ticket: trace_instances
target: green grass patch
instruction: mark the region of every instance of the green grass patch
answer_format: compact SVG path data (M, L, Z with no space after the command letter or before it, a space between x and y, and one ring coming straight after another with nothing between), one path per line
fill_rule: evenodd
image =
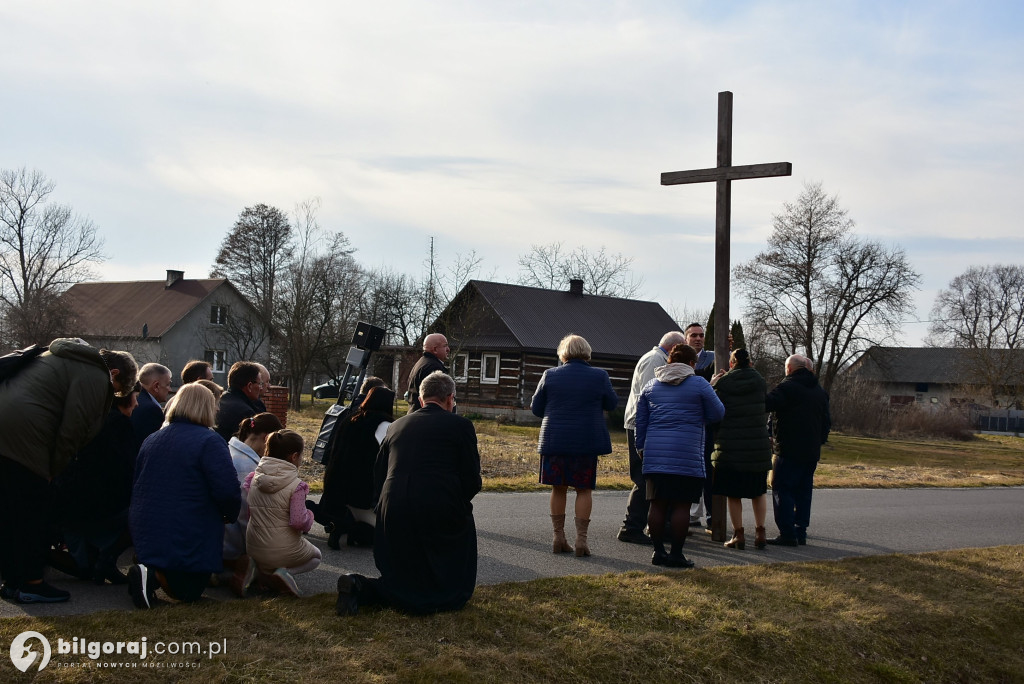
M824 562L724 567L648 574L637 572L616 575L568 577L481 587L463 612L413 618L389 610L369 609L350 619L333 615L333 596L236 600L59 618L11 618L0 621L0 642L7 644L21 631L36 630L50 638L78 636L100 641L134 640L146 635L150 643L182 640L227 641L227 653L213 658L177 658L200 664L199 669L159 669L120 677L127 680L229 682L263 681L450 682L560 681L593 682L746 681L750 682L1019 681L1024 670L1024 605L1019 598L1024 570L1024 546L1014 546L912 555L889 555ZM38 679L62 682L94 681L106 673L93 669L59 668L51 666ZM10 678L16 674L5 657L0 672ZM84 656L59 656L62 662L87 662Z

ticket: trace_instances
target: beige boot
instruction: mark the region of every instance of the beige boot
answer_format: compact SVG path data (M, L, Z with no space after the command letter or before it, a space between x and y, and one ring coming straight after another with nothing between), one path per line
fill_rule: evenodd
M587 533L590 519L583 519L576 517L575 524L577 532L575 554L577 557L590 556L591 554L587 542Z
M551 518L553 526L554 535L553 542L553 553L573 552L573 548L568 543L565 536L564 526L565 522L565 514L557 515L552 514Z

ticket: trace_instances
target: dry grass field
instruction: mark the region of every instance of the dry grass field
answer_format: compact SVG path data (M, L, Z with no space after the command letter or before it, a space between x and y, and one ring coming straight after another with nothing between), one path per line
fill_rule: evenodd
M1021 682L1024 675L1024 606L1019 597L1024 569L1024 546L854 558L839 561L703 568L696 570L567 577L479 587L469 605L460 612L423 617L404 616L391 610L367 609L355 617L337 618L330 593L299 599L279 597L182 605L147 611L99 613L81 616L0 619L0 642L6 647L22 631L108 642L137 640L144 634L150 643L185 640L225 643L226 652L215 657L151 655L147 669L103 670L96 663L132 661L131 657L60 655L34 681L257 682L793 682ZM4 653L0 681L28 681L12 668Z
M816 477L817 487L920 487L1008 486L1024 484L1024 437L981 435L970 441L933 441L866 438L834 433L824 449ZM485 491L529 491L543 488L537 482L539 459L536 450L538 428L503 424L489 420L475 420ZM627 489L631 487L628 475L628 456L624 430L612 430L613 453L599 460L598 489ZM289 415L289 426L305 435L308 451L318 430L328 403L321 402ZM323 468L307 459L303 467L303 474L315 492L321 488Z

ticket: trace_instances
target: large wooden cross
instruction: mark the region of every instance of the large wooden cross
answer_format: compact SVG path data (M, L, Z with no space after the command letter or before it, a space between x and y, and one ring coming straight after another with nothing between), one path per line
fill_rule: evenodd
M714 317L715 335L714 346L716 370L728 369L730 320L729 301L730 261L731 180L792 175L792 165L788 162L771 163L740 166L732 166L732 126L733 92L725 91L718 94L717 168L661 173L661 185L670 185L709 182L716 182L715 298ZM711 514L712 524L712 539L719 542L725 540L726 520L725 497L714 495Z
M661 185L671 185L710 182L716 182L715 297L715 335L714 346L716 370L728 369L730 317L729 305L731 197L731 180L783 176L791 176L792 164L787 162L732 166L732 126L733 92L725 91L718 94L717 168L661 173Z

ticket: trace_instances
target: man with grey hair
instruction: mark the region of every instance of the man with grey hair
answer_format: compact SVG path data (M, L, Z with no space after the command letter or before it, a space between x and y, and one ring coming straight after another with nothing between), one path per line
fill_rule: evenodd
M631 386L625 409L625 425L629 455L630 477L633 483L627 504L626 515L617 537L620 541L641 544L651 544L651 538L643 532L647 524L649 504L646 498L646 485L642 470L642 461L635 447L635 421L638 397L647 383L654 379L655 368L666 365L669 353L674 346L685 342L685 335L679 331L671 331L664 334L657 346L642 356L637 363L632 376Z
M132 411L130 419L137 443L141 444L149 435L159 430L164 420L164 412L162 406L170 396L172 374L170 369L158 363L147 363L139 370L138 381L142 389L139 394L137 407Z
M420 410L397 419L388 429L377 458L374 480L378 495L373 557L381 575L379 579L352 574L339 576L336 610L339 615L355 615L360 605L385 605L418 615L463 608L474 592L477 569L477 541L471 501L481 487L480 462L473 422L451 412L455 402L455 380L438 370L424 378L418 389L422 405Z
M409 411L411 413L420 409L419 390L421 384L426 377L437 371L444 373L449 372L444 363L448 358L450 349L446 336L439 333L433 333L426 336L423 341L423 353L410 372L408 390L405 397L410 406Z
M785 366L786 377L766 396L765 409L773 414L771 422L772 428L774 460L772 482L772 495L775 521L779 531L779 536L767 540L768 544L786 546L806 544L806 531L809 524L814 472L820 457L821 445L827 441L831 425L829 397L808 366L808 358L795 354L787 358Z

